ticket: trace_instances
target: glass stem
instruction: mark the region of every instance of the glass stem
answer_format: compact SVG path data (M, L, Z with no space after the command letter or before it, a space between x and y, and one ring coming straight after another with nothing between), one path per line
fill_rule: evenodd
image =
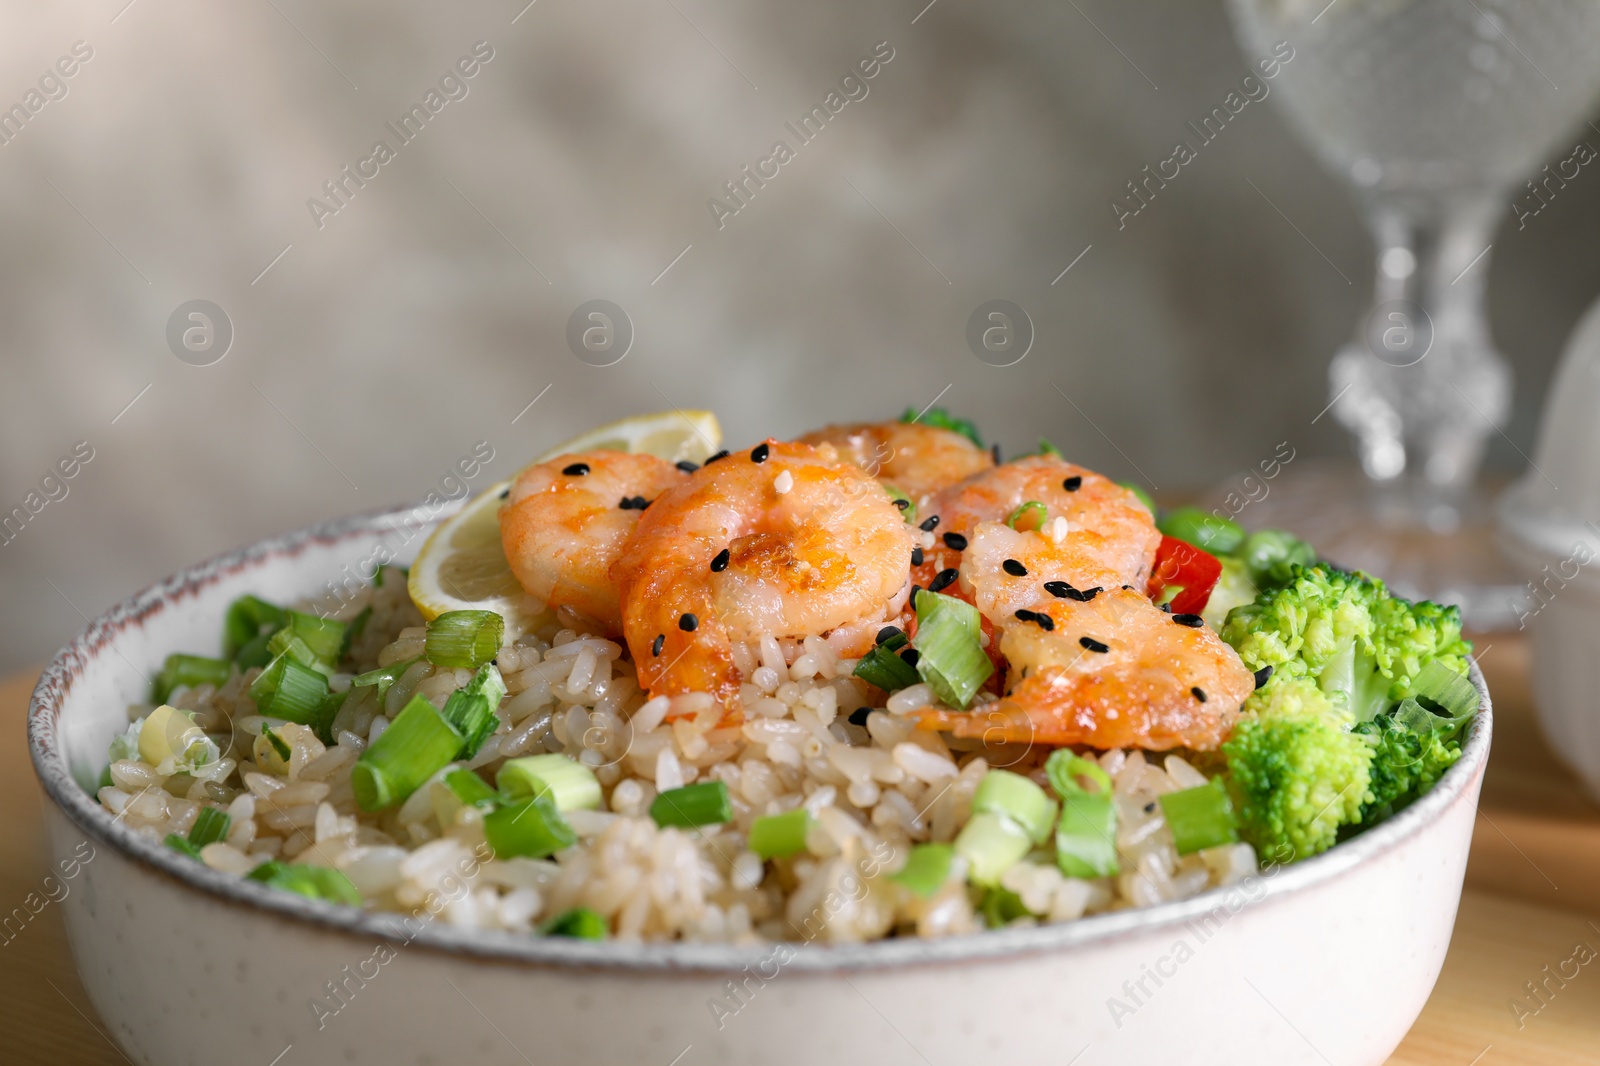
M1336 415L1354 436L1381 515L1442 530L1455 527L1476 476L1490 434L1502 424L1509 408L1511 379L1504 359L1494 350L1482 304L1497 202L1487 196L1425 203L1379 197L1367 205L1378 253L1374 305L1364 318L1355 340L1336 356L1329 371Z

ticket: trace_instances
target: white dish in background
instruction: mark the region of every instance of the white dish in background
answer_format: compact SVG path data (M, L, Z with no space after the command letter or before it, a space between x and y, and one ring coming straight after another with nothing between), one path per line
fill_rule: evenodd
M912 1066L960 1062L1218 1064L1378 1066L1401 1040L1428 999L1450 940L1493 726L1488 695L1476 666L1471 675L1483 698L1460 760L1432 790L1392 820L1322 855L1189 900L1055 925L932 941L904 939L858 945L741 948L719 945L598 943L406 924L398 915L352 911L215 872L114 822L90 794L112 736L127 727L127 709L169 650L214 648L228 602L247 591L283 602L313 594L409 513L399 509L289 533L184 571L111 609L53 659L35 691L28 721L31 752L44 788L52 865L77 859L72 891L60 903L82 980L109 1033L136 1063L152 1066L234 1063L522 1066L573 1064L797 1066L833 1061Z

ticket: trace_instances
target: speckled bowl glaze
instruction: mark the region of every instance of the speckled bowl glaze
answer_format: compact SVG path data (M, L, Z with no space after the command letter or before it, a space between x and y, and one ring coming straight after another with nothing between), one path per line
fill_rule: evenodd
M465 931L315 902L220 874L133 834L99 807L87 787L99 776L107 745L167 651L215 648L226 604L245 591L284 601L316 593L380 541L399 542L405 509L351 518L265 541L180 573L109 610L52 660L33 695L28 728L33 761L45 789L51 857L69 891L59 902L82 979L106 1029L134 1062L151 1066L320 1064L524 1066L873 1063L888 1066L1007 1061L1014 1064L1380 1064L1401 1039L1429 996L1450 939L1492 729L1487 691L1460 763L1424 798L1390 822L1317 858L1191 900L1052 926L933 941L767 947L598 943Z

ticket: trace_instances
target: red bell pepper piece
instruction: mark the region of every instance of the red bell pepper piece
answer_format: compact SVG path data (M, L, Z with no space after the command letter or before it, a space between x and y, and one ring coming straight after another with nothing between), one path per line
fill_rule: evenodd
M1182 589L1169 603L1175 614L1198 614L1202 612L1223 569L1220 560L1199 548L1164 534L1157 551L1147 590L1152 599L1159 599L1167 587L1177 585Z

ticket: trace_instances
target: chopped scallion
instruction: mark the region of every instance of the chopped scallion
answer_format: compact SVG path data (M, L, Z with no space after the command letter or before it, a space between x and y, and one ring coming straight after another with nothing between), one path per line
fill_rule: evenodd
M168 833L163 842L169 847L197 861L202 861L199 848L186 838L176 833Z
M1017 507L1006 520L1006 525L1013 529L1025 531L1042 529L1049 516L1048 509L1044 503L1036 500L1029 500Z
M968 881L981 886L995 886L1006 870L1026 856L1033 844L1027 830L1008 816L988 811L981 811L973 814L953 842L954 851L968 861Z
M526 857L543 858L576 844L577 835L563 818L553 802L546 796L534 796L527 799L500 807L484 816L483 825L486 840L498 858Z
M1230 799L1220 780L1214 779L1207 784L1160 795L1158 801L1179 854L1184 855L1200 850L1238 841L1237 823Z
M981 622L978 610L972 605L948 595L924 591L916 595L914 604L918 622L915 646L919 653L916 671L946 705L965 709L981 686L994 672L993 664L980 644Z
M954 853L953 847L948 844L920 844L913 847L905 865L901 870L890 876L890 880L903 886L920 898L927 899L934 895L948 880Z
M852 675L887 692L894 692L918 683L920 678L917 669L905 661L890 645L890 641L875 647L858 661ZM896 646L906 644L904 636L900 635Z
M496 783L502 793L511 798L530 796L548 796L560 811L598 808L601 801L601 787L592 769L562 754L550 753L510 759L503 764L497 774Z
M326 675L294 659L290 653L284 653L275 658L251 684L248 691L260 715L316 727L321 726L324 704L329 692Z
M1029 917L1031 913L1018 894L1002 887L995 886L984 893L977 909L988 928L1001 928L1020 918Z
M1057 864L1068 877L1091 878L1110 876L1118 872L1119 864L1115 845L1116 813L1110 776L1096 762L1060 748L1050 756L1045 767L1047 776L1062 801L1062 812L1056 834ZM1098 790L1092 791L1085 787L1086 780Z
M720 780L692 784L660 793L652 803L649 814L659 827L688 827L725 823L732 819L732 809L727 784Z
M749 849L764 860L792 855L805 850L807 836L816 822L806 808L800 807L780 814L759 817L752 824L748 840Z
M1038 440L1039 446L1037 455L1045 457L1063 458L1063 453L1055 445L1045 438L1041 437Z
M991 770L981 779L971 801L971 809L975 812L987 811L1009 817L1025 830L1034 844L1041 845L1049 839L1056 821L1056 804L1039 785L1026 777L1006 770Z
M954 416L941 407L931 407L918 413L916 408L908 406L900 420L903 423L917 423L949 430L966 436L976 447L983 448L984 444L974 423Z
M160 672L153 681L151 700L157 704L166 703L174 690L180 687L193 688L203 684L210 684L218 688L227 681L231 674L232 664L227 660L176 653L167 656Z
M434 665L453 668L475 669L494 658L498 651L504 634L504 620L498 613L484 610L458 610L444 612L428 623L425 645L425 657Z
M377 687L377 701L381 704L389 689L409 668L421 661L423 657L418 657L389 664L356 676L351 681L351 688L370 686Z
M287 656L302 665L318 671L325 676L331 676L334 671L333 665L326 660L320 658L304 640L290 628L285 627L273 635L268 642L268 650L276 657Z
M281 890L293 892L311 899L357 906L362 906L362 898L359 891L344 873L330 868L306 864L286 864L275 860L262 864L251 871L247 878Z
M457 769L446 774L443 779L443 783L458 800L465 805L485 808L495 806L500 800L500 795L474 771L463 769Z
M476 755L483 743L495 730L499 722L488 700L483 696L470 693L463 689L452 693L439 713L462 736L462 747L456 758L469 759Z
M274 657L269 645L276 631L261 633L243 645L235 656L234 661L241 671L257 666L264 667L269 664Z
M608 931L608 922L600 914L586 907L580 907L568 911L541 925L539 931L542 935L567 937L597 941L606 939Z
M219 842L225 838L231 825L231 816L223 809L211 807L203 807L199 813L188 835L188 842L197 849L202 848L209 844Z
M284 609L252 595L245 595L234 600L229 606L225 615L223 633L224 657L237 659L242 649L285 624L288 616Z
M303 640L318 660L333 666L338 662L347 629L346 623L290 609L284 628Z
M276 755L287 764L292 756L292 748L269 726L264 726L262 736Z
M352 769L351 785L362 810L377 811L400 803L458 755L464 739L439 713L425 697L417 694L402 710L376 740L360 756Z

